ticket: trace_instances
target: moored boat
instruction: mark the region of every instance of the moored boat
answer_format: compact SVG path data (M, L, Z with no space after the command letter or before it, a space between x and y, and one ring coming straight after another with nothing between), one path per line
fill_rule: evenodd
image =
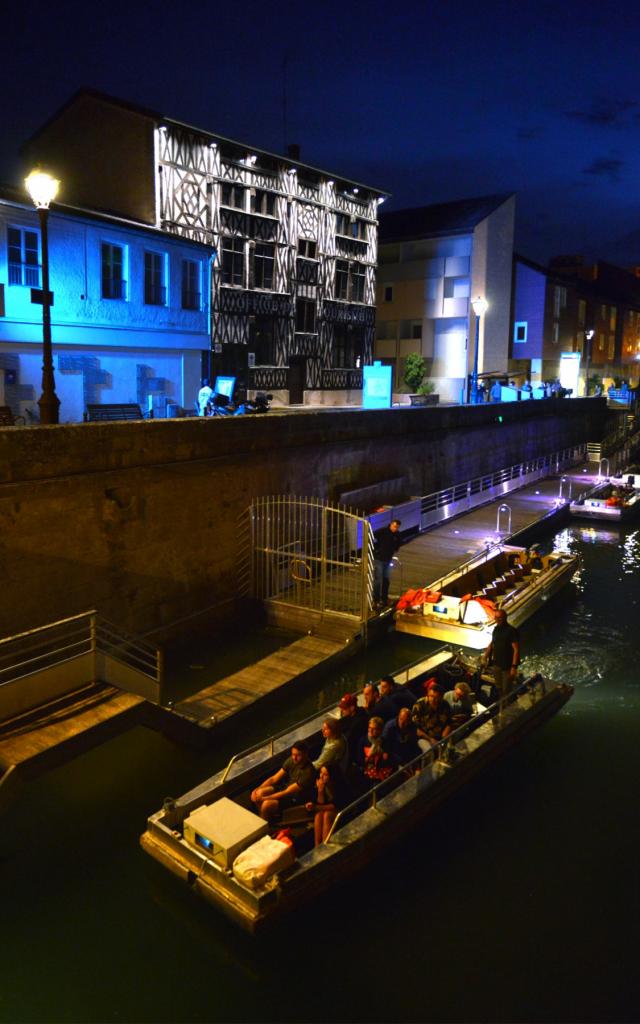
M580 494L569 504L572 517L596 519L606 521L621 522L635 517L640 509L640 474L632 468L619 476L600 480L593 486Z
M484 649L490 643L496 608L502 608L507 613L510 623L516 627L522 624L552 596L570 581L580 564L579 555L566 552L556 552L546 555L514 545L500 544L492 546L421 591L408 593L398 604L395 616L397 630L477 649Z
M572 695L573 688L536 676L520 683L505 700L484 708L478 704L472 717L444 740L344 807L338 814L326 842L311 848L313 832L304 822L295 840L295 860L259 885L248 884L236 869L238 858L247 858L266 839L267 823L251 811L250 790L282 764L294 740L306 740L314 757L321 744L321 726L327 715L339 716L336 705L234 757L227 767L179 799L166 801L163 809L150 816L141 841L144 850L250 933L300 906L345 877L402 836L498 756L558 711ZM395 674L396 681L418 693L424 680L435 674L451 686L456 677L456 654L446 648Z

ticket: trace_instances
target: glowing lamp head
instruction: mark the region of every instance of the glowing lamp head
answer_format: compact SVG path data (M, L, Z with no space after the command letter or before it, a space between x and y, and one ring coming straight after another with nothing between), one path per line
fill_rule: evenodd
M479 296L472 301L474 312L477 317L482 317L486 312L488 308L488 304L487 300Z
M60 182L49 174L41 170L33 170L25 180L25 185L33 203L38 208L47 209L56 196L59 188Z

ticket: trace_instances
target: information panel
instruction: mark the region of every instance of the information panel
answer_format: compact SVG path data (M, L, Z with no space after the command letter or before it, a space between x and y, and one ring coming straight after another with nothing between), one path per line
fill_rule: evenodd
M390 408L392 403L392 367L383 365L377 360L373 365L364 365L363 370L363 389L362 406L369 409L378 408Z

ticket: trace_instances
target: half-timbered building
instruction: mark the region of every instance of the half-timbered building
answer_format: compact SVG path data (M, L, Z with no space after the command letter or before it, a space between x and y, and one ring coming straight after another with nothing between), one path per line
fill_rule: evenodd
M234 372L249 389L270 389L292 404L312 401L337 402L361 385L361 365L372 361L375 324L375 272L377 257L378 207L384 192L301 163L294 152L285 157L255 148L92 91L81 90L24 147L29 161L44 164L61 179L64 200L123 216L211 246L215 250L211 275L211 340L213 371Z

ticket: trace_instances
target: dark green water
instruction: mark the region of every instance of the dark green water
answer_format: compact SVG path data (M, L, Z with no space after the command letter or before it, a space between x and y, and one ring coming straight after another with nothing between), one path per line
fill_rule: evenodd
M522 632L526 666L574 683L577 693L566 709L385 856L304 912L257 941L239 932L137 847L147 814L157 809L166 795L182 793L226 761L231 749L323 705L337 693L418 656L425 648L416 640L396 637L351 663L342 675L291 701L285 712L257 715L238 743L205 754L186 750L145 729L136 729L28 785L2 821L0 864L3 891L0 1021L46 1021L637 1021L640 1017L640 985L637 966L639 900L637 789L640 776L640 624L639 613L640 530L594 533L574 527L555 540L581 549L585 563L573 594L552 601Z

